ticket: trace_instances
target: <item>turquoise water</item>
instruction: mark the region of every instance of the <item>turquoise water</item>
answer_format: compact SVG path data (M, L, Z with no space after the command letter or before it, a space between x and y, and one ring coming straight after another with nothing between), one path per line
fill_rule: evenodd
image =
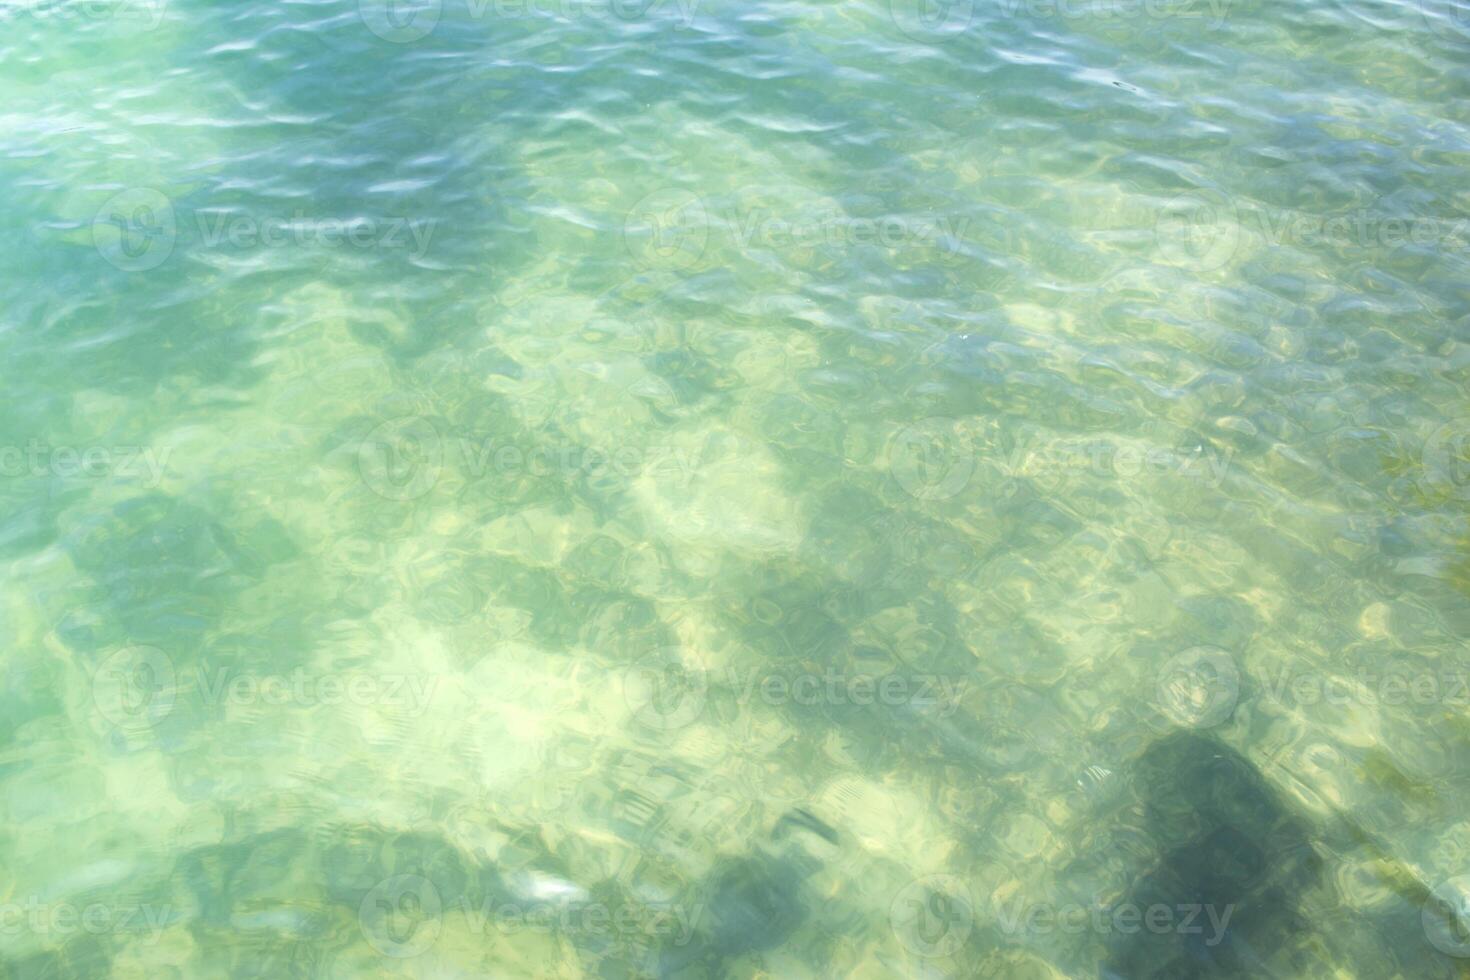
M1470 10L1459 0L1065 0L779 2L712 0L348 0L232 5L191 0L7 1L0 8L0 366L0 620L6 640L0 758L0 976L17 978L638 977L1449 977L1470 975L1470 665L1470 184Z

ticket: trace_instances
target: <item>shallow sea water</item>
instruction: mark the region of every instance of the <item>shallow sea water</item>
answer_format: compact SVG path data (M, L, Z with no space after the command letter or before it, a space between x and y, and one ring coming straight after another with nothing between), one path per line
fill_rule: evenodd
M847 2L346 0L229 5L190 0L0 3L0 377L0 619L5 639L0 745L0 970L4 978L673 977L1450 977L1470 975L1470 524L1470 9L1457 0Z

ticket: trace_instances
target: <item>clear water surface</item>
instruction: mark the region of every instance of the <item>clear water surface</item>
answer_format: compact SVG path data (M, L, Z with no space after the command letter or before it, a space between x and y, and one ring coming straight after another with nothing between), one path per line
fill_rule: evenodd
M669 977L1456 977L1470 965L1470 664L1470 459L1470 15L1462 0L799 0L331 0L236 4L190 0L6 0L0 7L0 373L0 627L0 975L10 978Z

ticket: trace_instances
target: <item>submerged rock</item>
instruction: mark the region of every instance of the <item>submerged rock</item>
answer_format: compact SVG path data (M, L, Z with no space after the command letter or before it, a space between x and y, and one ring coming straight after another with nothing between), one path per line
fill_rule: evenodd
M1134 979L1275 975L1281 968L1268 965L1291 959L1282 949L1311 930L1299 909L1299 896L1318 881L1322 867L1308 823L1288 809L1250 761L1220 741L1190 732L1168 736L1149 747L1133 766L1134 805L1125 812L1139 816L1156 847L1154 860L1137 872L1122 907L1138 917L1132 930L1112 932L1103 976Z
M705 926L687 947L666 949L660 959L660 977L719 977L725 975L727 962L744 954L773 949L784 943L808 919L809 909L804 881L823 866L822 853L840 842L837 832L807 811L797 808L780 817L771 833L769 843L747 854L720 862L712 869L702 892L707 903Z

